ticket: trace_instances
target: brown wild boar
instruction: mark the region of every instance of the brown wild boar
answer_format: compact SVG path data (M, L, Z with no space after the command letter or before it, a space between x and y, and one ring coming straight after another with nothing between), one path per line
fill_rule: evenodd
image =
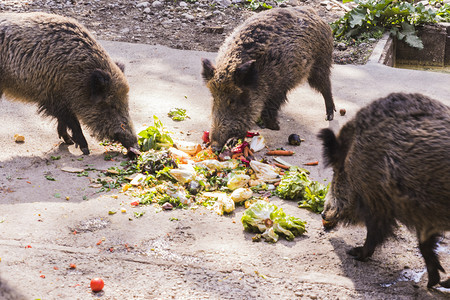
M333 39L330 26L326 23L310 8L295 7L297 8L277 8L255 14L234 30L221 47L217 57L215 66L207 59L202 59L203 70L202 75L213 97L212 122L210 134L212 148L220 149L228 139L233 137L238 138L244 137L253 122L259 118L262 126L274 130L279 130L278 112L282 104L287 101L287 93L294 88L305 81L313 88L321 92L325 100L327 120L332 120L335 108L332 96L330 78L330 70L332 63Z
M410 94L396 93L377 100L360 110L353 119L344 125L337 136L329 129L322 129L318 136L323 142L324 158L334 171L330 192L327 196L322 215L325 227L332 228L338 221L347 224L364 224L368 230L364 246L351 249L348 253L359 260L365 260L373 254L376 247L392 235L398 221L416 232L420 251L425 261L428 273L428 287L434 286L440 282L440 271L445 272L434 250L441 235L450 229L450 107L419 94ZM450 287L450 279L440 283L444 287Z
M80 121L89 128L98 139L107 139L121 142L123 146L132 151L137 147L137 140L129 114L128 97L129 85L123 73L123 67L113 62L104 49L83 26L72 19L56 15L41 13L1 13L0 18L0 97L3 93L6 98L37 104L41 113L57 119L57 132L65 143L78 145L84 154L89 154L88 145L81 128ZM72 132L69 136L68 129Z

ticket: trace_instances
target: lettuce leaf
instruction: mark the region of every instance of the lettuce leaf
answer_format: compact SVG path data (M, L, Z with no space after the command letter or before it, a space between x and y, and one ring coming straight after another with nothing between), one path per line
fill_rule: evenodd
M288 240L293 240L294 238L306 232L305 226L306 222L302 221L298 218L286 215L282 209L277 207L273 204L260 200L250 206L244 213L241 219L245 230L258 233L262 233L262 237L267 241L273 243L278 241L279 235L283 236Z

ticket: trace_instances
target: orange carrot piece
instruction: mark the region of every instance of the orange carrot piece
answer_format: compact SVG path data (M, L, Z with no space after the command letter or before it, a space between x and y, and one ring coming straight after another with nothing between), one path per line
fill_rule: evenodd
M247 147L249 146L245 147L243 153L244 157L248 157L249 155L249 147Z
M294 152L289 150L271 150L266 153L266 155L273 155L286 156L290 156L294 154Z
M288 166L278 163L273 163L274 165L282 169L288 170L290 168Z
M241 152L238 153L236 153L231 156L232 159L236 159L244 154Z
M317 165L320 163L317 161L312 162L304 163L304 165L313 166L313 165Z

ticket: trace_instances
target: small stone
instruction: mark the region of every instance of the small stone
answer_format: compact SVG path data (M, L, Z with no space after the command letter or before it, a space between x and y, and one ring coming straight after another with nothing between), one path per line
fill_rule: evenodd
M233 3L229 0L214 0L213 3L214 4L216 4L222 7L227 7L231 5Z
M158 1L155 1L152 3L152 7L156 8L160 8L164 6L163 5L162 2L157 0Z
M182 1L179 3L180 8L181 7L187 7L188 5L186 2Z
M347 49L347 45L344 43L338 43L337 45L337 49L341 51L345 50Z
M171 210L173 209L173 205L171 203L167 202L165 203L161 206L163 210Z
M135 6L138 8L144 7L148 7L149 6L149 2L146 1L144 2L139 3Z
M196 18L195 17L187 13L183 13L182 16L184 18L190 21L192 21Z
M207 33L222 34L224 32L224 28L220 26L207 26L203 28L202 31Z
M150 13L151 9L150 11L150 7L149 9L148 7L144 9L143 12L147 14Z
M346 114L346 110L344 109L340 109L340 111L339 111L341 116L344 116Z

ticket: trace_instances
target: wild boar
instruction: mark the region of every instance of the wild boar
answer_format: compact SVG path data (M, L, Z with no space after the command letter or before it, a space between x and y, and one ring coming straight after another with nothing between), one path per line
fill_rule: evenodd
M128 94L129 86L123 72L123 67L113 62L109 55L87 30L73 19L47 13L1 13L0 18L0 97L3 93L7 98L37 104L41 114L56 118L58 135L68 144L77 144L84 154L89 154L88 145L81 128L80 121L89 128L98 139L108 139L121 142L123 146L132 151L137 144L137 139L129 113ZM67 129L71 131L70 136Z
M286 102L288 92L305 81L324 96L325 101L327 120L333 120L335 108L331 90L330 73L332 62L333 40L330 26L319 17L313 9L304 7L277 8L255 14L234 30L220 48L215 65L207 59L202 59L202 76L213 97L212 116L212 124L210 132L211 146L219 150L230 137L241 138L259 117L262 126L274 130L279 130L278 112L282 104Z
M353 119L344 125L337 136L329 129L321 129L319 136L323 143L324 158L334 171L330 192L327 196L322 215L325 227L333 227L338 221L347 224L364 224L368 230L364 246L351 249L348 253L358 260L365 260L373 254L376 247L392 235L398 221L417 233L420 251L425 261L428 273L428 287L436 286L440 280L439 270L445 272L434 250L441 235L450 229L450 107L420 94L395 93L377 100L360 110ZM450 280L441 282L442 286L450 287Z

